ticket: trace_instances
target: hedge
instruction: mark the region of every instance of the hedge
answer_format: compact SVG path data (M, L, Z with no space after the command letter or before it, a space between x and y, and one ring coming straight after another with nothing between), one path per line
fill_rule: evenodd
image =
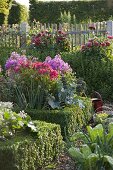
M113 11L112 4L109 8L108 5L107 0L91 1L69 1L53 1L49 2L33 0L30 0L30 15L29 13L30 19L31 24L34 19L42 23L58 23L64 20L66 23L66 18L67 18L67 22L70 21L73 23L74 22L80 23L83 22L87 22L90 20L94 21L94 22L106 20L110 20L109 19L112 15ZM53 14L54 12L54 16ZM66 15L67 13L67 16Z
M4 141L0 141L0 169L3 170L37 170L37 169L47 165L58 157L59 153L61 150L62 142L62 138L60 130L60 126L58 125L46 123L45 122L35 121L35 123L38 127L39 128L39 132L34 136L31 136L19 135L8 140Z
M83 98L85 104L85 108L81 108L77 105L76 105L72 107L67 107L61 110L34 110L36 109L26 110L26 111L31 117L34 120L39 120L46 121L46 122L59 124L61 128L61 133L64 138L64 140L67 136L71 136L77 129L82 127L86 125L90 119L92 114L92 105L91 100L87 98Z

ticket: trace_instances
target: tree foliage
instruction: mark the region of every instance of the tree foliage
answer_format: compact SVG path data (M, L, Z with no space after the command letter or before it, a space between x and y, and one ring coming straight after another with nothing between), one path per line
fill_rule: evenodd
M9 14L9 11L12 5L12 1L14 0L0 0L0 24L6 24L7 23L7 19Z
M11 10L10 8L9 16L8 20L9 24L17 24L22 22L27 21L28 17L28 10L26 6L24 5L22 5L14 1Z

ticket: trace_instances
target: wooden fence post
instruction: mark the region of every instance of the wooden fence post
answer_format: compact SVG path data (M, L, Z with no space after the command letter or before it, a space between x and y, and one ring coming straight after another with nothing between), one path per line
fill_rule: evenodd
M107 31L108 35L113 36L113 21L112 20L108 20L110 21L107 21Z
M29 25L28 27L28 23L24 22L23 21L20 25L20 47L22 47L26 46L26 40L28 39L26 39L28 31Z

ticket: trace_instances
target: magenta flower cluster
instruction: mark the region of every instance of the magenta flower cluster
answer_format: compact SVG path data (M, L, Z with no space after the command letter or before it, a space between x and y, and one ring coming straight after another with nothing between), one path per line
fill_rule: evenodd
M81 50L84 50L82 51L89 49L93 47L108 47L112 44L113 36L107 36L107 37L104 41L100 41L98 38L97 41L94 37L94 39L89 39L87 43L81 46Z
M52 68L52 69L56 70L61 73L72 72L72 70L69 64L64 62L61 58L61 57L59 54L57 55L52 59L50 56L46 57L45 62L46 63L48 63Z
M26 56L18 54L19 53L13 52L12 53L10 57L6 62L5 66L6 70L12 69L16 72L18 72L19 71L21 67L29 67L29 61Z

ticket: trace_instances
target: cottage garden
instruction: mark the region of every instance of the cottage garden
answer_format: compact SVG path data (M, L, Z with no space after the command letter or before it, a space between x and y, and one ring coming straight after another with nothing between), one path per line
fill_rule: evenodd
M33 34L29 34L29 37L27 47L24 47L15 49L11 47L8 49L3 48L0 53L0 62L1 66L0 73L0 170L23 170L52 169L57 169L59 157L64 153L73 160L73 170L93 170L91 169L100 170L113 170L113 118L112 114L105 111L97 114L93 107L91 97L92 90L96 90L101 94L104 101L112 102L113 96L112 90L113 76L113 55L112 36L98 37L95 35L91 35L91 38L87 39L87 43L81 46L79 46L72 51L70 47L70 42L65 32L61 30L58 30L53 37L49 30L43 31ZM90 30L95 30L95 27L89 27Z

